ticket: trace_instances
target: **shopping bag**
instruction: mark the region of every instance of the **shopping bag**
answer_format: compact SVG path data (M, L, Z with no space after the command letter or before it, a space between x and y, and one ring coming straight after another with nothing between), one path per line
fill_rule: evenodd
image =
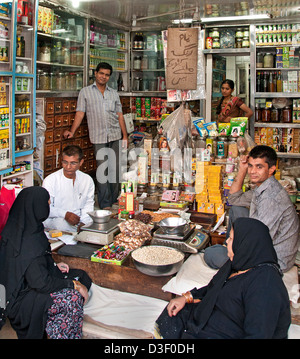
M0 241L1 239L1 233L7 221L10 209L15 199L15 189L7 189L7 188L3 186L0 191Z

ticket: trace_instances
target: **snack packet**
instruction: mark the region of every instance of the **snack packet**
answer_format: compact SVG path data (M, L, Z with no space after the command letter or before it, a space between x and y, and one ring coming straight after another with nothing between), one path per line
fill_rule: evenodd
M240 117L238 118L232 118L230 121L231 128L230 135L234 137L244 136L246 129L247 131L248 118L246 117Z
M201 137L207 137L208 135L208 133L204 125L205 124L205 120L202 118L198 118L200 119L195 119L194 118L193 123Z
M204 126L205 127L207 131L209 136L218 136L218 134L217 123L215 122L208 122L210 123L205 123Z

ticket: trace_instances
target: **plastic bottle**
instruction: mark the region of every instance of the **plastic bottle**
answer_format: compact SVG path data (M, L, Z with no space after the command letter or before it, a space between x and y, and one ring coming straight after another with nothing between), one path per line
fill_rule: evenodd
M226 169L225 168L226 173L232 173L234 170L234 160L232 156L232 152L229 152L229 155L227 160Z

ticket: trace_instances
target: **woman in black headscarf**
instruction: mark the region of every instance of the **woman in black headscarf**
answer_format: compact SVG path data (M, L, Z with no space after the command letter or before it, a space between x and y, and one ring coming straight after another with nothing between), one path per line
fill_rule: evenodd
M45 337L45 333L51 338L80 338L82 331L83 309L84 302L88 297L88 290L91 284L91 280L83 270L69 269L67 265L62 263L56 264L52 258L49 242L44 232L43 221L49 216L49 194L43 187L29 187L22 190L12 205L7 222L1 234L2 238L0 242L0 283L5 287L6 295L6 314L13 328L17 332L18 338L36 339Z
M181 296L172 300L156 321L157 331L164 339L190 338L209 339L274 338L272 339L286 338L291 319L289 299L287 291L283 283L280 269L277 262L277 258L268 229L262 222L249 218L239 218L235 222L227 242L228 255L229 259L219 270L207 286L199 289L195 288Z

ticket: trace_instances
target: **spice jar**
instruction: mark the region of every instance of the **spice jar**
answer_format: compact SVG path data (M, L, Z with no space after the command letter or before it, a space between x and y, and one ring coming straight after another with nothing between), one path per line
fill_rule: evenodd
M271 113L270 108L266 107L267 108L262 109L262 122L270 122L271 120Z
M292 123L292 109L288 106L287 106L283 108L282 113L282 119L284 123Z
M272 53L266 53L264 56L264 68L273 68L274 61L274 57Z

